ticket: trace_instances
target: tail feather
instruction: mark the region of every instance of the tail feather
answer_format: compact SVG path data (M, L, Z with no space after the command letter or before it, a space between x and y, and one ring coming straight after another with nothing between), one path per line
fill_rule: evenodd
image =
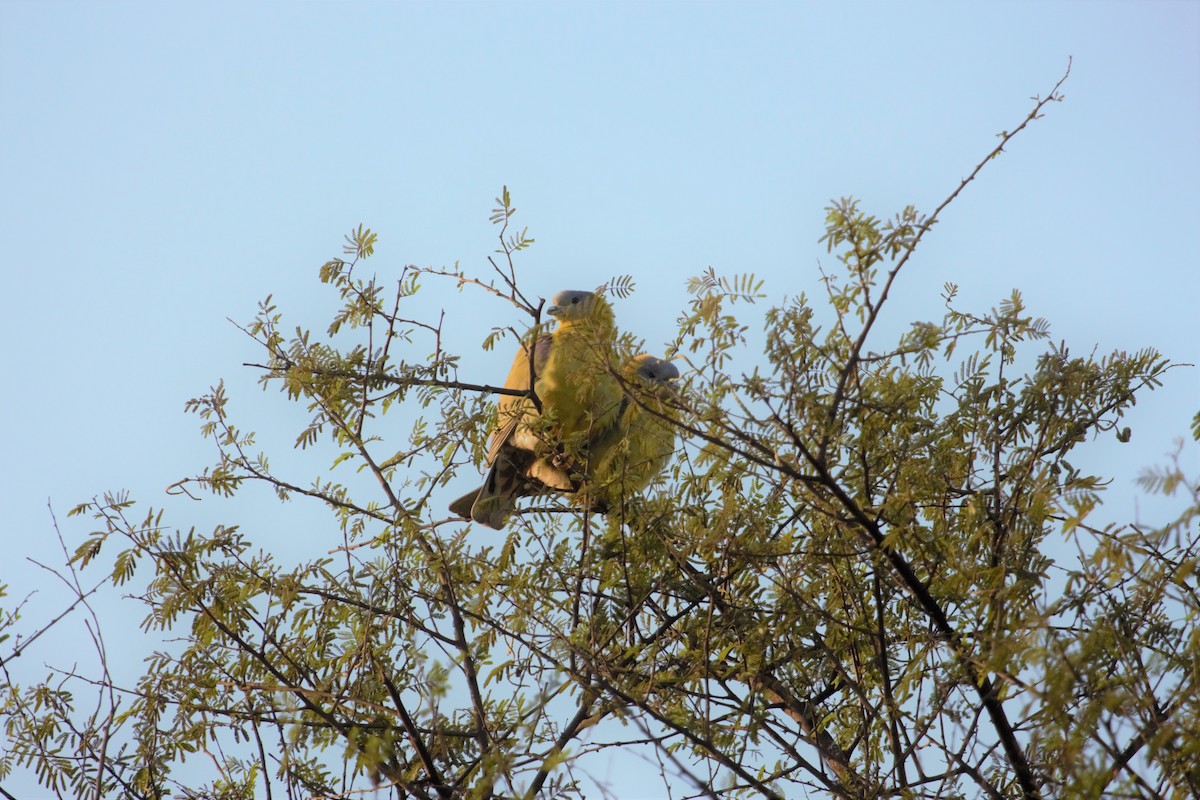
M483 488L478 488L471 491L450 503L449 509L452 513L461 518L467 520L472 519L471 511Z
M497 530L502 529L511 514L522 483L520 473L508 459L502 456L490 467L485 477L483 485L476 493L476 497L470 511L471 518L477 522Z
M517 499L553 492L573 492L579 488L567 465L555 463L555 459L549 456L535 457L533 453L519 448L505 447L500 451L488 470L480 487L453 501L448 508L459 518L468 519L500 531L514 511Z

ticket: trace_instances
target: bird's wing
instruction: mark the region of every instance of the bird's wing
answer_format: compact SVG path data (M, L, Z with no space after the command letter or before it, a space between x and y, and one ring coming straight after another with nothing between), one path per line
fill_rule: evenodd
M549 467L539 470L539 480L531 480L529 476L536 461L537 433L528 425L537 410L528 396L503 395L498 399L497 424L491 438L487 455L488 470L479 489L460 498L450 507L455 513L496 529L501 529L510 515L517 498L536 493L541 487L541 482L554 477ZM503 386L508 389L525 390L530 389L530 346L523 343L517 353ZM535 375L545 369L553 347L552 334L543 334L532 344L533 366Z
M490 465L494 463L503 446L510 442L526 415L536 412L534 406L528 396L500 395L498 402L496 427L491 437L485 463ZM523 342L516 355L502 388L525 391L530 389L529 345ZM539 336L532 347L534 358L534 373L540 375L546 368L553 345L553 334L546 333ZM530 442L521 441L517 444L527 449L533 449Z

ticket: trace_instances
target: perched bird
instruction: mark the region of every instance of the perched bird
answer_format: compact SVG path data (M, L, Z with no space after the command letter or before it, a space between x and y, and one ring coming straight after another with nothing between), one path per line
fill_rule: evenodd
M642 491L662 471L675 451L675 427L672 423L673 411L670 402L677 392L674 383L680 376L678 368L670 362L644 353L631 359L623 366L622 373L628 393L622 402L618 421L605 435L591 443L587 453L589 480L577 500L595 511L605 511L621 505L623 499Z
M623 392L608 368L616 332L612 308L601 294L584 291L562 291L544 311L559 322L554 331L521 345L503 387L528 391L532 372L534 389L543 409L540 416L530 396L503 395L498 402L497 427L492 435L486 461L488 469L482 486L450 504L451 512L496 529L502 529L518 498L551 490L572 491L577 487L570 471L590 442L606 434L617 422Z

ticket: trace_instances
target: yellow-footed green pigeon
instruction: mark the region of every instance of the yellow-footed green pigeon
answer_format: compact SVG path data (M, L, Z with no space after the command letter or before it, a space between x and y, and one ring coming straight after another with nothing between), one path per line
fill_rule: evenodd
M622 395L621 387L609 370L616 329L612 308L601 294L585 291L560 291L544 311L559 322L554 331L521 345L503 387L526 391L530 386L530 354L533 359L534 389L543 409L540 417L530 396L503 395L499 398L496 429L492 435L486 461L488 469L482 486L450 504L452 513L501 530L514 509L515 499L551 490L572 491L576 488L569 469L591 442L607 434L619 417Z
M621 371L628 393L622 402L617 422L607 434L592 442L587 454L589 482L575 499L593 510L604 511L620 506L623 500L645 489L667 464L675 451L676 430L672 420L675 413L671 403L677 392L674 383L680 376L678 368L671 362L642 353L626 362Z

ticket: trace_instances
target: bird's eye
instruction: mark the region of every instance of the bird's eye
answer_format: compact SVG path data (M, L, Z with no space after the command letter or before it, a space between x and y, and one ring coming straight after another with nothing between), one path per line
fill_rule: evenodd
M579 298L577 297L572 299L572 304L576 304L579 302Z

